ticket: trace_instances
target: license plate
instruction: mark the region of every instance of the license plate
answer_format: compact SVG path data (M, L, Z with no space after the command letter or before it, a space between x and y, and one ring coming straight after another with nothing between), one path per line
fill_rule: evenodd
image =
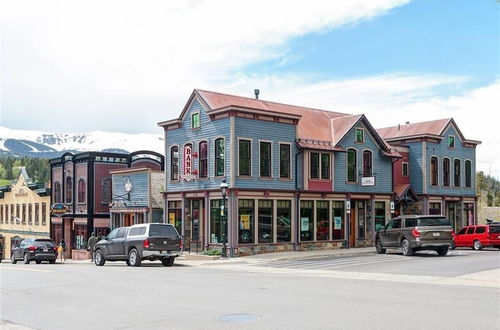
M45 252L48 252L48 248L43 248L44 253Z
M438 237L436 236L440 236L440 233L433 233L433 236Z

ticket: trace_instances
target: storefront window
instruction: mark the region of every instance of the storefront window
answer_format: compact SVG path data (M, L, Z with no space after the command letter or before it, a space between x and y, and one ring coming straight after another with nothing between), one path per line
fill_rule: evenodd
M86 238L87 230L85 225L75 225L75 237L74 248L77 249L86 249L87 242Z
M474 219L474 204L472 203L465 203L464 206L464 214L465 224L469 225L473 225L475 224Z
M277 242L291 242L291 201L287 200L278 200L277 203Z
M239 236L239 244L247 244L254 243L254 200L250 200L240 199L238 202L238 213L239 233L238 238Z
M344 202L340 201L333 201L332 204L333 226L333 239L336 240L340 239L344 239L345 235L345 231Z
M314 206L313 201L300 201L300 223L301 241L312 241L314 238L314 216L313 218Z
M181 201L169 201L168 204L168 223L173 224L176 229L181 236L182 234L182 205Z
M215 175L218 176L224 176L224 151L225 147L223 138L220 138L215 140L215 157L216 161L215 166Z
M329 216L329 202L325 201L317 201L316 205L316 209L317 229L316 238L318 241L323 240L328 240L329 238L330 225Z
M221 214L222 199L218 199L216 200L211 200L210 203L210 242L213 244L217 244L222 242L222 235L225 229L224 227L224 218ZM227 216L227 208L224 208L224 216Z
M357 211L358 219L358 239L363 239L365 238L366 226L365 207L365 202L363 201L359 201L357 202L358 208L358 213Z
M273 243L273 200L259 200L258 203L258 243Z
M375 229L378 230L384 227L386 222L385 203L386 202L375 202Z
M442 214L441 211L441 203L429 203L429 214L434 215L438 215Z

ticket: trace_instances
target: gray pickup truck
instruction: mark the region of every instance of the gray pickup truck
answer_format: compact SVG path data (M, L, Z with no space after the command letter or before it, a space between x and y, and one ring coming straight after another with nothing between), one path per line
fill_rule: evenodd
M449 221L446 217L439 215L407 215L394 218L387 223L385 227L376 232L376 249L377 253L382 254L386 252L386 248L400 248L402 253L406 256L413 255L415 251L422 250L435 250L441 256L447 255L448 251L453 245L452 227Z
M103 266L106 261L124 261L130 266L140 266L143 260L161 260L163 266L172 266L181 249L181 239L175 228L171 224L152 223L147 224L139 224L128 227L122 227L114 229L106 238L98 242L94 248L94 261L97 266Z

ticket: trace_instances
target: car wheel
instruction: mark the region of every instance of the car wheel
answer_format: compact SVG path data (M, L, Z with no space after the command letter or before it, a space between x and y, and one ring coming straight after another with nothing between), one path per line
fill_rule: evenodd
M410 245L409 241L407 239L403 239L403 240L401 244L401 250L404 256L410 256L414 254L414 252Z
M127 266L131 266L131 265L128 258L127 257L126 262Z
M17 262L17 260L15 258L13 252L11 255L11 262L12 264L16 264Z
M141 265L141 259L138 253L137 249L134 248L129 251L128 259L128 263L129 261L130 265L136 267Z
M436 250L439 256L446 256L448 252L448 247L438 247L440 248L436 248L438 249Z
M24 264L29 264L30 262L30 258L28 253L25 253L23 257L23 260Z
M105 263L105 259L101 251L102 250L98 250L94 252L94 262L96 266L103 266Z
M386 250L383 246L380 239L377 239L376 244L376 252L379 254L383 254L387 251Z
M35 264L41 264L41 261L39 260L34 261L37 263Z
M479 240L475 240L473 244L473 249L476 250L482 250L483 247L480 241Z
M172 266L174 263L174 259L176 258L170 257L168 258L162 258L161 261L163 266L168 267Z

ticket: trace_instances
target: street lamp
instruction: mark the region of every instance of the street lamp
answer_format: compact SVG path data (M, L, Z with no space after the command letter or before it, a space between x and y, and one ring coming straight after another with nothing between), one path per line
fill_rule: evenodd
M225 211L226 199L226 195L228 187L228 184L226 183L226 179L223 179L220 185L221 193L222 191L223 202L221 206L220 215L221 215L220 226L220 234L222 238L222 257L227 257L226 235L227 227L227 216ZM225 220L224 222L222 221Z

